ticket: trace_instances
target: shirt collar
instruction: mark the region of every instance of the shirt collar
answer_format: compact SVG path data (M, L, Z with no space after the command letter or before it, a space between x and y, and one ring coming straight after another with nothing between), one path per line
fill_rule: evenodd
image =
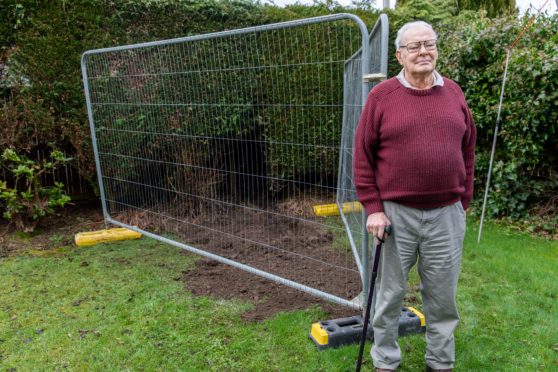
M416 89L405 79L404 75L404 71L403 68L397 76L398 81L405 87L411 89ZM436 86L444 86L444 81L442 76L435 70L433 72L434 76L434 80L433 87Z

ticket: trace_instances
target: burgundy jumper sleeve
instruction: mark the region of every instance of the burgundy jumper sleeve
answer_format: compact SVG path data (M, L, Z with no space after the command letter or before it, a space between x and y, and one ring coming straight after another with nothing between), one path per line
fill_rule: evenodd
M464 209L468 209L468 208L473 196L474 178L475 149L476 141L476 127L471 112L464 98L464 110L467 127L467 132L463 140L462 149L466 173L465 190L461 197L461 202Z

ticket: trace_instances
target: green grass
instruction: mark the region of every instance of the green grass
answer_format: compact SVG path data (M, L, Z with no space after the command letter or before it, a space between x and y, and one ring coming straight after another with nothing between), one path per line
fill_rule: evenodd
M240 315L252 305L238 301L225 301L193 296L184 289L180 273L191 268L197 257L183 254L178 249L144 238L140 240L73 249L61 249L46 255L31 254L3 259L0 263L0 371L15 368L19 371L60 369L104 371L108 370L263 371L350 371L354 369L358 349L356 345L319 353L307 337L311 322L326 319L318 306L303 311L279 314L272 319L257 323L245 323ZM558 370L558 242L539 240L488 225L481 245L476 244L476 231L472 225L466 238L458 298L462 320L456 334L457 350L457 371L525 371ZM400 371L423 371L424 337L418 335L400 339L404 357ZM371 361L366 356L365 371L371 371Z

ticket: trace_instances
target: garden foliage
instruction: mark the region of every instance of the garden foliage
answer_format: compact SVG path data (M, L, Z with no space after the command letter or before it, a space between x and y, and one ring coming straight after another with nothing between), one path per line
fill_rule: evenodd
M41 218L54 213L55 208L64 206L70 201L70 197L65 194L62 183L54 182L54 186L45 186L42 181L45 175L53 173L57 167L71 160L65 157L61 151L51 151L50 158L39 161L35 161L23 156L18 155L14 150L5 149L0 156L0 168L11 174L10 180L0 180L0 210L2 217L20 229L28 232L32 231Z
M539 203L555 202L558 186L558 139L558 16L546 17L542 16L528 31L511 52L502 111L502 128L499 134L492 184L492 193L489 203L489 210L496 215L506 215L516 218L523 217L530 207ZM483 182L488 171L489 152L495 126L507 50L528 20L528 15L522 19L511 17L495 20L485 19L457 19L445 27L460 30L442 35L444 59L440 67L443 72L457 80L462 87L469 102L479 130L477 170L477 179Z
M0 149L12 148L19 154L28 154L36 147L58 148L78 160L79 173L94 182L95 171L81 79L80 54L89 49L171 38L347 11L357 13L371 28L378 14L368 9L343 8L330 1L311 6L295 5L283 9L250 1L152 0L120 1L89 0L36 2L32 0L21 0L0 8L0 16L5 19L0 28L0 92L2 101L0 115ZM503 126L498 145L489 210L492 215L524 216L536 208L550 210L558 190L557 173L558 38L557 17L543 14L529 29L512 53L503 110ZM482 200L502 78L506 49L528 19L511 15L493 19L481 12L465 11L466 5L448 0L409 0L389 13L391 34L390 55L394 55L393 38L396 30L405 22L419 18L433 23L440 36L439 70L462 86L474 115L479 131L477 153L476 186L476 204ZM248 133L240 124L255 115L253 107L241 107L219 118L228 136L244 136ZM280 148L267 148L262 153L274 153L277 164L270 166L267 172L282 172L281 163L294 160L297 166L282 176L289 177L307 172L305 165L308 159L293 159L294 154ZM248 131L269 139L273 137L273 128L255 126ZM337 159L322 159L326 174L336 168ZM397 73L400 68L393 57L390 61L390 75ZM326 123L316 122L311 124L317 134ZM328 139L336 140L340 131L325 134ZM263 119L277 115L271 112L258 113ZM145 112L143 120L147 122L153 113ZM304 139L292 137L289 141L303 143ZM125 118L114 125L128 125ZM317 97L293 97L302 101Z
M436 11L449 6L455 9L456 13L463 10L484 11L490 17L498 17L509 14L514 12L516 3L515 0L445 0L396 0L396 7L404 7L408 9L416 9L423 10L428 7L434 7Z

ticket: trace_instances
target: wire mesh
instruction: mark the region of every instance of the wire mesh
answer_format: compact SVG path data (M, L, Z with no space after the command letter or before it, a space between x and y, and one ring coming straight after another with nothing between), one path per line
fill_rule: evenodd
M337 198L338 207L347 231L347 235L355 257L357 267L360 271L364 293L368 291L369 266L370 260L368 235L365 228L366 216L363 208L355 208L353 203L358 200L355 188L353 173L353 160L354 136L363 107L363 91L359 85L363 80L362 67L362 50L360 50L346 62L344 72L344 103L343 122L340 149L340 159ZM389 32L387 15L381 15L370 33L369 44L368 73L387 76L388 33ZM376 80L369 83L367 92L382 80Z
M352 306L350 300L361 291L361 279L341 219L314 216L312 206L336 201L344 102L344 64L351 56L357 65L362 57L353 58L369 38L364 24L355 16L342 14L319 18L191 37L87 52L81 60L105 217L108 221L125 226L133 226L163 240L298 288L332 301Z

